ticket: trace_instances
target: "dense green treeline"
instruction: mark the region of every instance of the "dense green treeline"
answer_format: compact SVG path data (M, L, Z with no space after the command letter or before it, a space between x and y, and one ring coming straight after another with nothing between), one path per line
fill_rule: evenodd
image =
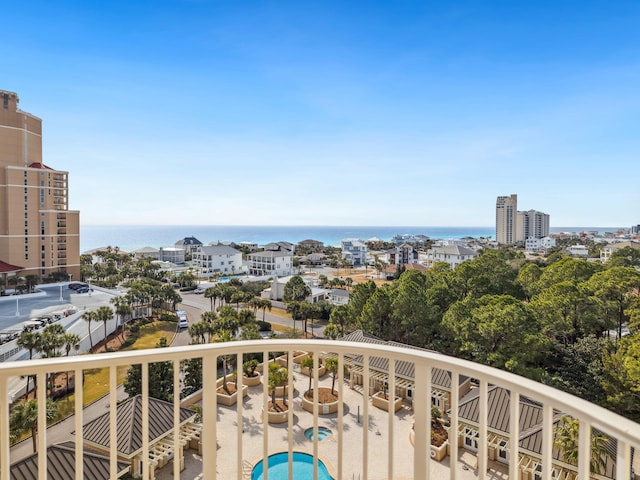
M334 308L327 334L336 336L359 328L381 338L426 348L507 370L559 388L638 420L640 416L640 276L636 257L618 256L606 265L579 259L556 256L547 263L531 263L507 251L485 251L473 261L466 261L451 271L447 263L437 264L425 273L408 269L394 282L377 287L372 281L356 285L351 292L349 305Z

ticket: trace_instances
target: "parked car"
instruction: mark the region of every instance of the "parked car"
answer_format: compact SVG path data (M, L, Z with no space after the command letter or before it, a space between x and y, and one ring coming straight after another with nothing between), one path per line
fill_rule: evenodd
M199 287L194 290L193 289L193 293L198 294L203 294L205 290L203 288L199 288Z
M81 282L72 282L68 284L68 288L73 290L77 290L80 288L84 288L84 287L88 288L88 284Z
M181 310L176 312L176 314L178 317L178 327L179 329L188 328L189 325L186 311Z
M76 289L76 293L80 293L78 294L84 293L88 293L93 291L93 289L87 286L83 287L81 287Z

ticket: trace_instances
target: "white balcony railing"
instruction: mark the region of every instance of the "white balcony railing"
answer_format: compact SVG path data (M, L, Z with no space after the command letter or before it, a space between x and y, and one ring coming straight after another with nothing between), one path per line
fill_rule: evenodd
M435 478L432 467L435 461L429 456L431 412L434 368L449 372L451 377L449 432L458 432L465 420L459 417L459 379L464 376L473 378L479 401L479 417L477 427L477 479L490 477L489 449L494 446L487 401L489 389L495 385L509 392L509 426L502 444L508 446L505 468L509 478L557 478L558 471L575 472L573 478L589 479L591 432L596 430L615 440L611 462L614 466L609 478L632 479L632 451L640 447L640 425L581 399L515 375L463 360L414 349L338 341L265 340L189 346L5 363L0 365L0 480L10 480L11 472L5 466L15 462L9 442L8 382L15 377L37 375L37 385L45 385L47 372L74 371L77 378L83 378L83 370L109 368L109 462L113 479L120 458L117 449L117 367L142 364L142 444L140 458L153 458L153 447L149 434L148 365L155 362L173 361L175 386L181 383L180 361L193 358L203 358L202 421L200 439L203 453L200 479L247 478L247 466L256 462L257 458L246 458L258 447L262 460L277 451L295 452L299 446L294 436L301 418L311 423L316 434L309 447L314 458L314 475L318 475L319 444L317 432L321 416L317 402L312 413L287 409L288 428L275 430L250 424L246 417L250 412L257 418L264 414L245 411L247 402L239 402L233 407L221 407L216 398L217 363L221 356L230 355L240 362L244 353L260 353L265 360L274 352L287 352L289 365L293 365L294 352L312 352L316 367L323 355L332 354L345 368L338 368L336 389L341 400L348 394L357 399L338 403L338 412L329 417L335 433L329 462L331 474L336 480L359 478ZM359 395L350 389L345 379L357 356L363 386L382 378L372 367L381 357L389 360L386 380L389 393L402 386L411 390L412 406L405 406L405 415L400 416L391 408L372 424L373 407L366 387ZM519 446L520 402L523 398L537 402L542 410L542 447L534 468L523 466L523 449ZM579 420L579 455L576 467L561 462L554 456L553 423L559 412ZM84 458L82 392L79 388L75 399L75 479L83 479ZM48 438L46 429L38 428L38 479L46 480ZM449 435L451 454L448 459L448 479L461 478L462 467L458 461L459 435ZM174 401L172 430L165 440L172 443L175 452L181 451L180 402ZM268 369L264 369L263 386L252 388L251 396L266 412L270 397L268 387ZM407 446L407 439L397 433L399 427L413 421L413 446ZM413 364L413 381L400 380L399 365ZM174 478L186 478L181 461L163 467L172 471ZM154 462L140 462L142 478L153 478ZM380 451L374 432L376 428L386 430L385 451ZM320 380L315 367L312 382L316 402ZM45 388L37 388L38 405L45 405ZM232 425L222 423L221 409L234 418ZM39 425L45 425L46 411L39 407L38 416ZM297 405L294 390L289 388L288 404ZM289 385L295 385L294 368L289 368ZM245 431L262 432L248 440ZM237 391L242 391L243 378L239 375ZM356 411L360 430L354 428Z

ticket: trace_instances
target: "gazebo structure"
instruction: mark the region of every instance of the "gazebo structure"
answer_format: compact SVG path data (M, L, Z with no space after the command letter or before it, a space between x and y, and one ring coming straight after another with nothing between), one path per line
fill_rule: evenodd
M72 441L60 444L52 445L47 448L47 472L46 479L51 480L67 480L75 477L76 457L75 445ZM85 450L83 454L83 466L84 478L88 480L108 480L115 477L110 476L110 461L108 456ZM30 480L38 478L38 454L36 453L10 465L10 480ZM117 472L115 478L120 478L129 472L129 465L124 462L117 462Z
M195 421L197 415L195 411L184 407L180 408L180 436L179 443L181 447L176 453L174 449L173 418L173 404L168 402L149 397L148 407L149 415L149 451L150 479L155 478L155 469L162 467L171 460L180 462L180 470L184 469L184 455L183 450L190 447L194 441L199 442L202 426ZM142 459L143 441L140 430L142 423L142 395L136 395L119 404L116 412L118 436L117 445L118 460L130 464L132 476L142 475ZM110 413L108 412L83 426L83 433L84 443L86 447L108 455L110 446Z

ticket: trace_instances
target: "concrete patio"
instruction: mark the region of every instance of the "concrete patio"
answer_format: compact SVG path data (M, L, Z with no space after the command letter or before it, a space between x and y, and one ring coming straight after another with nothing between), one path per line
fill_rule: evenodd
M352 390L345 383L344 394L343 440L345 447L343 454L343 479L362 478L363 410L363 396L359 392ZM262 386L252 387L243 404L243 461L253 465L262 459L263 449L262 435L264 429L261 416L262 402ZM389 440L388 413L369 404L369 451L368 478L372 480L387 480L387 449ZM236 407L218 406L218 432L230 432L219 436L217 458L218 475L224 479L238 478L236 459ZM413 417L411 410L405 406L395 414L393 426L394 448L394 479L413 479L413 447L409 440ZM313 427L313 415L303 410L300 405L302 393L308 388L308 378L295 370L293 450L313 454L313 443L305 437L304 430ZM319 457L324 463L333 477L337 479L338 452L337 435L337 419L335 415L319 416L318 425L331 429L335 434L318 443ZM288 428L286 424L268 426L269 454L288 451ZM471 452L459 448L456 478L466 479L478 478L475 471L476 457ZM185 469L179 478L188 480L202 479L202 458L193 450L187 450L185 456ZM432 462L431 478L449 478L449 456L441 462ZM486 476L492 479L507 479L507 466L490 461L490 470ZM169 464L155 473L158 480L168 480L173 478L173 464ZM330 387L332 382L328 374L318 384ZM376 453L385 452L384 456Z

